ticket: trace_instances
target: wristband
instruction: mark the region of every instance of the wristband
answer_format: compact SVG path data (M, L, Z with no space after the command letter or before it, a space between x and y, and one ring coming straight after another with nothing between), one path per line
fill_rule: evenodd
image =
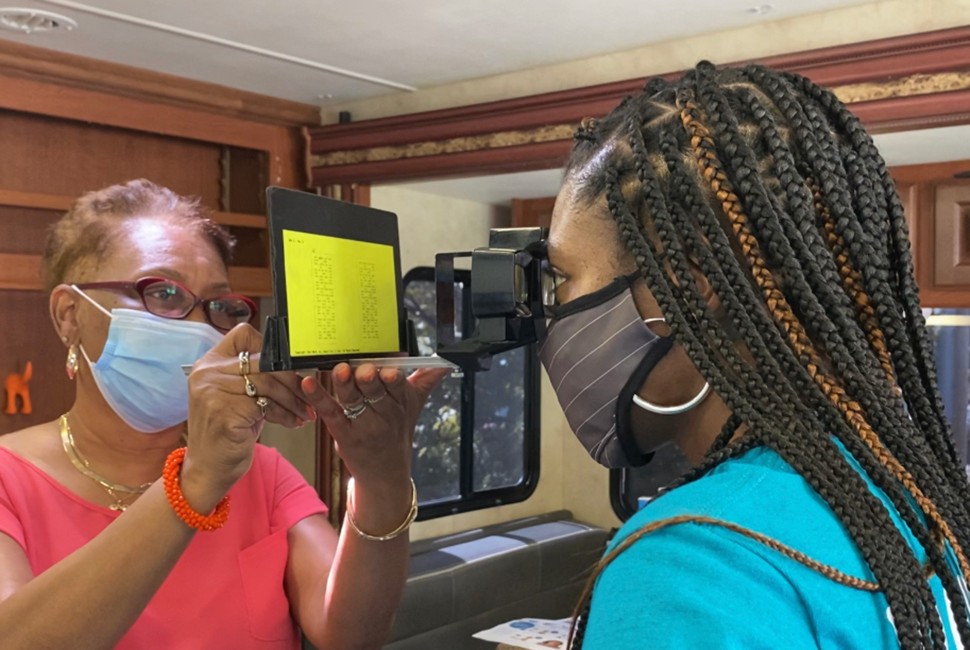
M349 486L348 493L348 505L346 513L346 519L357 535L366 540L383 542L391 540L397 537L406 531L416 518L418 511L418 507L416 489L413 479L410 480L411 490L411 504L410 509L405 519L399 526L389 533L382 535L373 535L365 532L360 529L355 520L352 513L353 495L353 483Z
M181 447L173 451L167 458L163 471L164 489L169 502L178 517L189 527L198 530L210 532L221 528L228 519L230 499L228 495L224 496L211 514L207 516L195 511L185 499L181 489L180 478L180 472L183 465L186 451L186 447Z

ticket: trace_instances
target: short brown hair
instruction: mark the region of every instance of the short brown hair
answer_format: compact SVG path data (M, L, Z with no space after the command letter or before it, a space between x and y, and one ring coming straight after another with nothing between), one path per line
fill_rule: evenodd
M87 193L78 198L69 211L49 229L42 261L42 270L45 289L49 291L56 285L76 278L69 276L82 274L99 259L109 254L114 243L116 230L113 225L125 219L158 216L197 228L215 248L224 264L228 267L235 241L228 232L209 217L210 211L203 206L198 198L185 197L145 179L138 179Z

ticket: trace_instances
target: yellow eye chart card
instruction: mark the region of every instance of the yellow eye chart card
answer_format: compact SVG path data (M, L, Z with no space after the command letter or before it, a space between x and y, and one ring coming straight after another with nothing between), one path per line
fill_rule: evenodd
M397 290L393 246L357 241L284 229L282 233L290 352L292 356L341 355L393 352L400 350Z

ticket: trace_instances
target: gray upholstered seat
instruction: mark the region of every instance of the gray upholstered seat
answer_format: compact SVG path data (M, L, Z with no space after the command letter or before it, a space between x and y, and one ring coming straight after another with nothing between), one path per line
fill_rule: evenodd
M568 511L559 511L440 538L413 543L408 582L390 641L384 650L453 650L494 648L494 645L470 638L474 632L520 617L560 618L570 615L589 570L603 552L607 531L574 521Z

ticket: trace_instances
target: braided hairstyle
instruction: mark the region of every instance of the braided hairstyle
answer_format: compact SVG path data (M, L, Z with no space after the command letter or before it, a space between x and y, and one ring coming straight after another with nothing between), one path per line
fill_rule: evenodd
M833 95L802 77L754 66L721 70L704 61L677 81L652 80L639 96L627 98L603 120L583 123L565 172L585 205L603 200L678 342L733 414L703 460L683 481L695 480L716 465L759 445L772 449L805 478L842 521L874 575L873 588L886 594L901 648L946 648L942 623L925 576L930 569L939 576L953 608L962 644L970 647L970 627L962 586L970 570L964 550L970 548L970 491L945 419L914 277L905 216L884 162L859 122ZM844 455L848 452L874 484L884 491L927 554L927 567L922 566L885 509ZM659 526L635 532L600 563L584 594L574 640L581 643L592 583L613 556ZM705 276L724 311L715 317L697 285L696 272ZM948 544L961 569L956 575L944 555ZM845 582L835 569L812 566L829 577Z

